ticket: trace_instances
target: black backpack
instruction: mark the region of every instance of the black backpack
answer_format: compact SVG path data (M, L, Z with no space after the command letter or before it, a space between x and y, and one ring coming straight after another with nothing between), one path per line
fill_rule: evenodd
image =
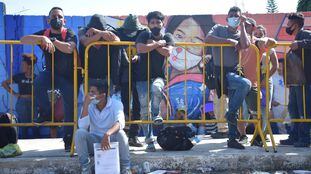
M10 127L0 126L0 148L1 148L9 144L16 144L17 142L17 128L12 126ZM0 124L3 123L16 123L16 117L13 115L9 115L5 113L0 113ZM12 122L11 120L12 118Z
M157 141L160 146L163 150L170 151L182 151L189 150L194 146L190 140L188 139L195 136L195 134L191 129L190 127L186 126L180 126L172 127L174 126L170 126L163 129L159 132L159 133L157 137Z

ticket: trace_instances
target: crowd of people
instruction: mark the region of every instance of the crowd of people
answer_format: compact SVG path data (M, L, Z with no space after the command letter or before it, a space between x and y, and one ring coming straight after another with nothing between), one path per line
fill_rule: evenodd
M310 69L304 68L303 74L305 78L304 84L293 84L289 85L284 83L284 60L277 57L275 48L268 50L278 42L272 38L267 37L267 32L264 26L258 24L254 19L244 16L238 7L230 8L226 19L227 25L214 24L211 19L200 16L174 16L169 19L165 29L164 24L165 15L158 11L149 12L147 16L147 27L140 24L137 16L130 14L120 28L109 28L103 16L98 14L93 15L86 27L79 29L78 38L71 29L65 28L66 22L62 8L55 7L50 10L48 21L50 28L41 30L33 34L21 38L22 44L35 44L39 43L45 58L45 70L32 78L33 66L36 62L36 56L23 54L22 72L13 76L13 82L18 84L18 93L10 88L11 80L6 80L2 84L7 91L19 99L16 105L17 115L20 122L26 122L30 120L32 85L34 86L34 114L36 122L41 123L52 120L52 109L47 91L51 89L52 70L54 67L54 88L61 90L64 107L64 122L73 122L73 99L75 94L73 88L73 53L77 46L82 68L86 64L84 55L87 46L96 41L128 41L135 42L135 46L113 45L93 45L88 51L88 77L89 91L84 91L84 101L79 119L77 132L73 136L73 128L65 125L64 134L65 151L71 148L71 140L74 138L80 164L84 173L89 173L92 166L90 155L94 152L92 143L101 143L103 150L110 149L110 142L119 141L121 172L130 173L129 146L143 147L145 145L139 141L140 126L145 137L146 151L151 152L156 151L154 134L154 128L163 128L163 120L167 118L171 120L189 119L195 120L202 119L203 115L208 119L221 119L226 118L228 124L188 124L194 133L201 134L212 133L208 130L213 126L212 138L228 138L227 148L244 149L244 143L248 141L246 136L248 124L238 123L239 108L242 108L242 119L256 118L257 110L257 93L261 95L262 131L266 131L268 118L307 118L311 117L311 75ZM304 67L311 66L311 32L303 29L304 21L304 16L299 13L288 14L287 33L296 37L290 46L290 51L300 58L304 48ZM280 144L298 147L310 147L310 123L296 122L289 126L282 123L272 126L276 133L289 133L289 139L281 140ZM189 42L233 45L230 47L218 47L184 46L176 45L176 42ZM130 124L127 134L122 130L126 127L125 122L129 117L133 120L152 120L154 124ZM252 145L262 146L262 139L258 135ZM114 96L118 91L121 95L121 100ZM257 69L257 61L260 61L261 67ZM271 110L271 115L266 115L266 110ZM212 26L203 25L207 20ZM257 71L260 71L260 79L257 79ZM28 130L23 130L23 136ZM268 90L265 82L268 81Z

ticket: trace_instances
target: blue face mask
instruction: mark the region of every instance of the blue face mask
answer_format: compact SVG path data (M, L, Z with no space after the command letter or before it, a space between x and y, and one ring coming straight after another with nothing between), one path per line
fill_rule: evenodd
M227 19L228 21L228 25L233 28L237 28L240 23L240 21L239 17L231 17Z

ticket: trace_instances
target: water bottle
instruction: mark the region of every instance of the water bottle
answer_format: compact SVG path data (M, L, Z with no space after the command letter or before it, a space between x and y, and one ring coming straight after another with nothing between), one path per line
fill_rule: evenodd
M198 144L201 140L198 136L195 136L188 139L192 142L193 146L194 145Z
M146 162L143 163L143 173L146 174L151 172L150 167L150 163L146 161Z

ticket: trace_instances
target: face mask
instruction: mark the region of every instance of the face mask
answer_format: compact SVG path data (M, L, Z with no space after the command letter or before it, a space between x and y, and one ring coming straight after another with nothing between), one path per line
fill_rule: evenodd
M179 47L175 47L172 52L171 56L169 57L169 61L172 66L179 71L184 71L185 69L189 69L194 67L194 66L198 65L201 60L202 60L202 56L198 56L191 53L184 49L185 48ZM185 54L186 56L186 67L185 64Z
M91 101L91 104L97 105L100 101L101 100L96 99L96 96L94 96Z
M137 32L136 30L135 32L134 32L127 34L128 37L132 37L136 36Z
M293 27L291 26L286 28L286 33L290 35L292 35L295 29L294 30L290 29Z
M228 25L233 28L237 28L240 23L240 21L238 17L230 17L232 18L228 18Z
M161 28L155 27L150 29L152 33L154 36L158 36L160 34Z
M50 24L53 29L58 30L63 26L62 22L63 21L57 18L55 18L50 20Z

